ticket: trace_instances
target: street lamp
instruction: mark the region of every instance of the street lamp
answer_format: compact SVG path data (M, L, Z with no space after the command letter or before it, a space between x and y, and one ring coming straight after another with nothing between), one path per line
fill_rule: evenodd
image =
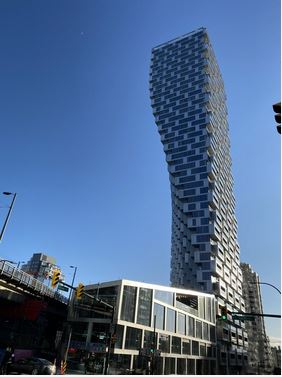
M17 194L15 193L7 192L3 192L3 194L9 196L9 195L13 195L13 197L10 207L9 205L9 210L7 214L6 218L4 222L3 227L0 234L0 242L2 241L3 235L5 231L10 215L15 201L16 197Z
M69 267L74 269L74 272L71 285L72 286L74 285L75 277L76 277L77 267L75 266L71 266L73 265L69 266ZM72 291L70 289L69 300L70 301Z
M249 282L252 284L261 284L262 286L262 284L270 286L279 292L280 296L281 295L281 291L275 286L269 283L263 282Z
M21 264L26 262L24 261L19 261L17 264L17 269L19 269L20 265Z

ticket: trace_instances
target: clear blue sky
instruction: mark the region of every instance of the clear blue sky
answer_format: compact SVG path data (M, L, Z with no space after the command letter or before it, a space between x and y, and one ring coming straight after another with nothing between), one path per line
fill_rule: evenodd
M280 100L280 0L202 0L85 0L79 1L65 0L31 1L1 0L0 5L0 63L1 191L18 192L18 198L1 247L0 257L26 262L34 252L40 251L55 257L65 272L67 279L71 279L70 264L78 266L78 280L86 283L124 278L169 285L171 208L169 180L164 155L150 105L148 84L151 48L159 44L203 26L207 27L225 83L229 113L230 132L241 260L250 263L264 281L280 286L280 137L276 131L272 104ZM278 313L280 309L279 295L266 286L263 290L265 312ZM279 336L279 320L267 321L268 335ZM7 198L0 195L0 206L8 205ZM2 222L6 209L0 208Z

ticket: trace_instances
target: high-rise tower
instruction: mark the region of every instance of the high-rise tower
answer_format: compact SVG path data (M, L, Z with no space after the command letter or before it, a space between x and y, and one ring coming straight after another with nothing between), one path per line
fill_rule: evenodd
M219 306L227 306L229 311L244 311L244 301L242 297L242 273L240 268L239 247L237 240L237 222L235 216L235 201L233 193L233 180L231 170L230 145L228 131L226 100L223 82L217 62L205 28L200 29L153 48L150 77L150 90L153 111L164 148L170 178L172 205L171 271L171 284L176 287L192 288L214 293L217 297ZM222 347L222 363L227 352L232 354L227 364L233 362L237 365L237 352L239 360L243 360L243 339L247 340L243 333L244 323L238 327L226 326L227 336L231 340L231 332L235 333L237 345L233 355L231 346Z
M262 374L271 374L272 370L271 361L271 351L268 338L266 334L264 317L256 316L252 322L246 321L246 328L249 339L248 356L249 354L249 372L255 374L255 373ZM260 286L260 280L258 275L249 264L241 263L241 267L243 275L243 295L245 300L246 312L251 313L251 312L256 313L263 314L263 310Z

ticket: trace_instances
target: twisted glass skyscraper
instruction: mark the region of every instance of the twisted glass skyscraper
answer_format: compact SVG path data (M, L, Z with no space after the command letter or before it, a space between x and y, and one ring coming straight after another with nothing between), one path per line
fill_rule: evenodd
M242 297L242 273L240 268L239 247L237 240L237 223L234 212L235 202L233 191L233 180L231 170L230 145L228 131L226 100L223 82L217 62L205 28L200 29L153 48L150 77L150 91L153 111L168 165L172 203L171 274L171 284L176 287L192 288L212 293L217 296L219 306L227 306L230 311L244 311L244 301ZM242 351L243 360L243 343L238 341L245 337L241 326L240 331L235 329L238 355Z

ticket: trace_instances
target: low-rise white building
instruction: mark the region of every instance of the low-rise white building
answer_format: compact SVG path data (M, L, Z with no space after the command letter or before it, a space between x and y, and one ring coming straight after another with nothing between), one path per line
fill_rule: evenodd
M70 344L69 365L75 358L78 353L81 361L92 356L92 369L100 375L109 365L108 374L124 374L131 370L142 374L216 374L216 337L215 324L216 320L215 299L213 295L191 290L175 288L126 280L118 280L99 284L85 286L85 292L114 306L115 310L113 316L97 309L91 310L92 299L86 296L81 300L74 301L75 312L69 317L72 323L72 336Z

